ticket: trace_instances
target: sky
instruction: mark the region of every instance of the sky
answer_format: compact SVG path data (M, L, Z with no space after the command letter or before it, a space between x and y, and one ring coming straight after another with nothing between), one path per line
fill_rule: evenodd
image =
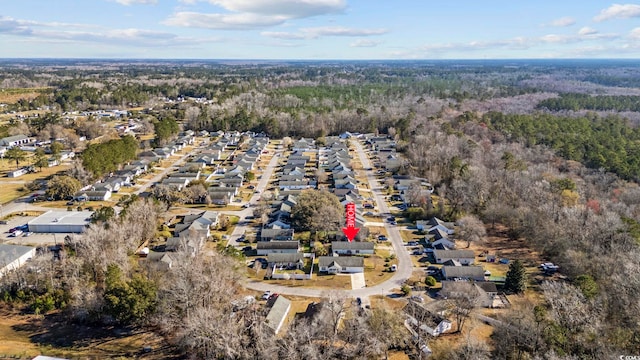
M503 59L566 58L640 58L640 3L591 0L280 0L23 0L15 1L3 0L0 9L0 58L97 58L176 59L354 59Z

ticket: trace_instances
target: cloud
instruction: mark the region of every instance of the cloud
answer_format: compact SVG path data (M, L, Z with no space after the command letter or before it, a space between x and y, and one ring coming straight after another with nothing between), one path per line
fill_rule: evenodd
M157 0L111 0L122 5L129 6L135 4L157 4Z
M378 41L365 39L358 39L350 44L350 47L374 47L380 44L382 42Z
M578 32L579 35L593 35L598 33L598 31L590 27L586 26L584 27L582 27Z
M346 0L209 0L209 3L219 6L229 11L243 13L250 13L266 15L280 15L285 16L291 19L304 18L328 14L333 14L342 12L346 7Z
M228 13L177 12L164 21L165 25L211 29L242 30L268 27L282 24L289 20L306 18L343 12L346 7L346 0L207 0L211 4L223 8ZM180 0L184 3L191 4L204 0Z
M179 46L197 43L202 43L220 41L220 39L212 38L196 39L192 38L180 37L171 33L130 28L128 29L118 29L98 31L98 30L89 31L83 30L69 30L72 28L91 28L96 26L80 24L54 23L44 23L26 20L20 20L7 17L0 17L0 34L6 34L48 41L54 40L61 41L82 42L105 43L126 46L148 46L152 47L161 46Z
M275 38L292 40L316 39L321 37L332 36L352 37L359 36L372 36L385 34L389 30L380 28L378 29L363 29L349 28L338 26L333 27L326 27L304 28L300 29L298 33L284 32L262 32L261 35Z
M593 21L599 22L612 19L616 19L640 17L640 5L636 4L612 4L609 8L601 10L601 11L598 15L594 17Z
M185 27L191 27L208 29L231 30L244 30L279 25L285 22L287 18L283 16L263 16L256 14L247 13L229 14L207 14L192 12L178 12L164 21L163 24L167 25Z
M575 19L571 17L563 17L554 20L549 23L548 26L559 27L565 27L573 25L577 22L576 21Z
M638 27L633 29L632 29L629 34L629 37L636 40L640 40L640 27Z
M260 35L273 38L289 40L301 40L306 39L309 37L307 35L300 33L277 32L273 32L265 31L260 33L262 34Z

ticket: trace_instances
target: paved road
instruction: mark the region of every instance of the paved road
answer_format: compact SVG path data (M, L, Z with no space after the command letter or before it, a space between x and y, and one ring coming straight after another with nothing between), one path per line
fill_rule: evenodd
M196 154L200 149L200 147L195 147L191 152L187 153L167 167L148 181L141 185L139 189L133 192L138 195L148 190L152 185L160 181L170 172L178 168L185 162L187 158L191 156Z
M384 282L374 286L360 289L348 290L339 290L347 296L364 298L374 295L388 295L392 293L392 289L398 289L411 276L413 269L413 265L409 254L405 248L398 227L385 223L384 225L391 241L398 261L398 270L391 278ZM244 284L247 288L260 291L265 291L269 290L273 292L288 295L312 297L323 297L330 289L319 289L300 287L291 287L274 285L255 280L249 281L248 279ZM371 171L367 171L367 178L373 193L374 198L381 213L388 213L389 210L384 199L383 189ZM358 141L354 141L355 146L363 168L370 168L370 162L362 146ZM304 284L302 280L300 284Z
M278 161L281 157L283 150L280 149L275 152L267 166L262 172L262 176L257 185L254 192L247 204L255 205L266 189L278 163ZM233 212L232 214L240 217L238 224L231 235L227 245L236 246L236 247L244 245L237 241L244 233L250 230L250 227L245 224L246 217L253 214L253 209L250 207L238 212Z

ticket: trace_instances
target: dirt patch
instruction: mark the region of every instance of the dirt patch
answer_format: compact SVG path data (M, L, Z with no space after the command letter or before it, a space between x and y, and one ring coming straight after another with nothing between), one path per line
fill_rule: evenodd
M507 233L507 228L501 225L497 225L493 228L487 228L487 236L484 242L480 244L476 244L472 243L469 249L474 251L476 255L476 259L484 268L492 273L492 276L506 276L509 265L500 263L500 259L506 259L509 263L516 260L520 260L527 269L527 273L532 277L541 273L538 268L539 264L545 262L540 253L530 248L524 238L516 239L510 239ZM487 255L495 255L495 262L486 262ZM459 248L465 248L466 243L460 241Z

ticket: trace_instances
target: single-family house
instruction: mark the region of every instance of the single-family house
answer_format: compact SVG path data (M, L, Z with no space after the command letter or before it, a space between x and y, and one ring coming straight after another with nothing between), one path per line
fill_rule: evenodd
M262 228L260 232L260 241L292 241L294 234L294 229L290 228L279 228L281 229L273 228Z
M271 308L266 317L265 322L268 328L269 328L275 333L273 334L278 334L282 328L284 324L288 314L291 308L291 302L283 296L279 294L276 298Z
M319 271L331 274L344 273L360 273L364 272L364 257L350 256L339 257L335 256L320 256L319 259Z
M197 214L185 215L181 222L175 226L174 233L175 237L183 237L208 238L210 235L210 229L218 224L219 213L214 211L204 211Z
M112 194L111 190L103 189L105 190L86 191L76 194L76 199L83 201L106 201L110 199Z
M171 269L175 265L177 265L175 256L170 252L155 252L151 251L146 257L145 262L151 267L157 270L161 270L165 271Z
M449 250L455 250L456 246L454 242L451 240L447 238L442 238L440 239L435 241L431 243L431 244L434 249Z
M475 257L473 250L434 250L434 256L437 264L441 264L449 260L454 260L464 265L471 265L474 263Z
M226 205L233 202L235 194L234 188L230 187L228 191L218 191L216 190L220 188L216 188L215 187L216 191L212 191L210 190L215 188L209 188L209 197L212 203L216 205Z
M502 306L502 300L494 301L498 295L496 284L488 281L448 281L442 281L442 289L439 291L438 295L443 298L456 298L461 297L473 300L477 306L488 308L496 307L494 305Z
M374 243L365 241L361 242L355 241L337 241L331 243L332 252L335 254L344 255L357 255L374 254Z
M226 176L218 181L218 182L221 186L230 187L234 187L238 188L242 186L243 184L243 176L239 174L228 174L230 175Z
M413 301L408 301L403 310L409 317L408 323L418 330L431 336L436 337L450 330L453 324L450 321L438 314L429 310L425 307L418 303Z
M485 273L484 269L480 266L443 266L441 270L442 276L445 280L464 280L485 281Z
M298 241L262 241L257 243L256 251L258 256L265 255L276 253L296 253L300 251L300 246Z
M19 168L21 169L11 170L7 173L7 177L12 178L16 178L24 175L28 173L27 169L25 168Z
M269 267L273 267L280 268L280 267L301 269L304 265L304 254L300 253L271 253L267 255L267 262Z
M0 146L4 146L8 148L16 146L19 146L28 144L31 140L28 136L24 135L13 135L15 136L11 136L0 139Z
M204 245L204 238L197 236L195 237L172 237L167 239L165 250L175 252L180 250L188 253L194 256Z

